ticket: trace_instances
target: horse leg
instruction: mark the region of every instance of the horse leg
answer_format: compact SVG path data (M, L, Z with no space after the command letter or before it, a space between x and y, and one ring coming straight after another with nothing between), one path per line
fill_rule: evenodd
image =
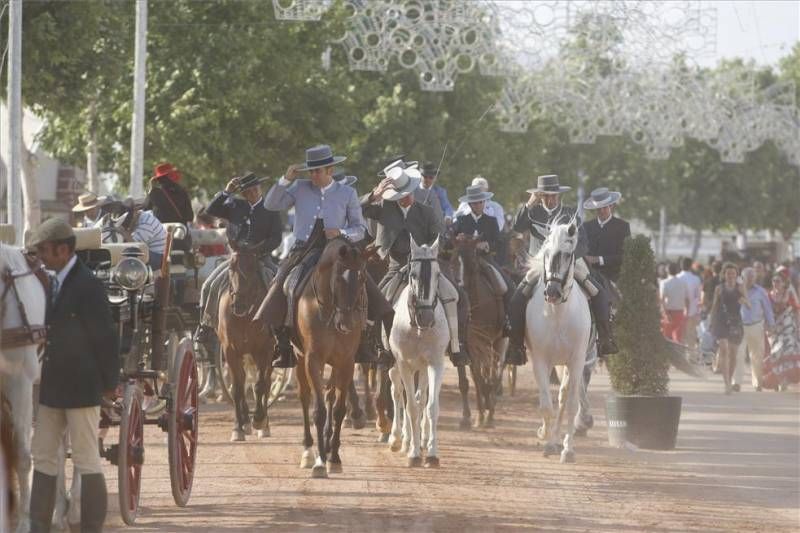
M429 397L429 378L427 370L418 372L418 382L415 397L416 402L420 411L420 415L421 421L420 425L421 439L420 446L427 449L428 441L430 434L428 428L429 425L427 405Z
M325 420L325 428L324 432L325 440L325 448L328 454L331 450L331 442L334 430L333 409L336 397L336 393L334 384L333 374L325 392L326 415Z
M400 366L400 375L406 394L405 402L404 445L408 440L408 461L407 465L410 467L417 467L422 466L422 461L420 447L419 408L414 388L414 378L415 374L409 366L402 361L398 361L396 366Z
M582 359L578 363L573 365L568 370L568 374L565 403L566 429L560 461L563 463L575 463L574 443L575 419L578 408L580 392L583 382L583 377L582 372L583 368Z
M315 406L314 419L317 435L317 442L318 456L312 469L312 477L317 478L323 478L327 477L326 465L327 454L325 438L324 432L327 415L327 410L325 404L325 396L323 384L323 369L321 364L313 353L307 353L307 369L308 377L314 393Z
M5 376L0 377L0 387L10 403L14 441L16 452L17 476L19 488L19 499L17 509L17 531L26 533L30 528L29 508L30 504L30 477L32 464L31 459L31 431L33 416L33 382L25 375L21 374L12 378Z
M263 351L258 357L258 369L257 380L255 385L256 405L253 420L253 426L257 431L258 438L264 438L270 436L269 420L267 410L267 403L265 400L268 390L267 371L267 358Z
M478 413L478 418L474 427L483 427L485 422L484 415L484 401L483 397L484 391L484 385L480 363L473 361L470 367L476 393L476 401Z
M374 372L370 364L365 364L360 364L364 381L364 406L366 421L372 421L376 419L375 398L373 392L373 384L371 380L371 376Z
M310 423L309 408L311 392L305 365L297 365L297 375L299 387L300 398L304 424L304 436L303 443L304 451L301 457L300 468L312 468L314 461L313 452L311 448L314 444L310 429ZM302 363L306 360L300 359Z
M539 391L539 411L542 417L543 422L538 434L539 438L545 441L544 456L548 456L559 452L553 433L553 419L555 415L549 390L550 384L549 380L551 369L548 363L542 359L537 353L532 358L535 377Z
M465 367L461 366L457 368L459 384L459 389L462 402L462 417L458 428L462 430L467 430L471 429L471 413L469 405L469 380L467 376Z
M593 418L590 412L590 405L588 393L588 387L594 364L583 367L584 368L579 390L579 402L578 411L575 420L575 436L586 436L588 430L593 427Z
M349 367L338 372L334 371L332 378L335 392L335 404L333 405L334 417L334 430L330 450L330 456L326 464L328 473L342 473L342 462L339 453L341 442L341 429L346 410L346 402L348 386L347 381L352 383L353 369L350 365L345 365Z
M397 363L388 371L388 375L391 382L390 386L394 410L394 414L391 427L391 431L389 439L390 449L395 452L400 450L402 445L401 424L404 424L404 410L402 404L404 400L404 387L400 376L400 372Z
M428 428L427 452L424 464L426 468L439 468L438 443L438 435L439 399L444 372L443 361L438 364L433 364L427 367L428 383L428 395L426 409L426 417Z
M347 390L347 402L349 405L349 416L352 423L352 427L355 429L363 429L366 424L366 418L364 412L361 407L355 383L352 379Z
M246 373L243 364L243 357L239 354L233 355L234 351L231 347L226 347L225 352L225 356L233 382L232 393L235 410L236 422L230 438L231 442L244 441L249 423L249 416L246 412L247 407L245 395L245 385Z
M377 429L382 434L378 437L380 442L388 442L390 434L392 430L392 417L389 413L393 401L392 392L392 385L389 376L389 371L385 369L380 369L376 371L377 373L378 383L377 387L378 393L376 397L376 405L378 418L376 424Z

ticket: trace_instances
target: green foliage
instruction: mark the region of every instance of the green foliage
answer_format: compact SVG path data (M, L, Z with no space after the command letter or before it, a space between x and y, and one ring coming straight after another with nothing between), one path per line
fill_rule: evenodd
M660 317L658 291L655 275L655 261L649 238L641 235L626 240L619 282L622 299L618 313L616 331L620 352L610 357L608 364L612 386L617 393L625 395L638 395L659 396L668 394L669 356L665 353L666 345L660 330Z

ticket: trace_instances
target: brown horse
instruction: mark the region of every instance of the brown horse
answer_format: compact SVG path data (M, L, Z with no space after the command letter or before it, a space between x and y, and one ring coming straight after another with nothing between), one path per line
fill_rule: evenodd
M258 438L268 437L270 433L267 409L265 398L271 381L272 361L274 350L274 339L261 320L253 322L253 317L268 289L262 274L258 252L262 249L260 245L234 248L228 273L230 289L221 295L219 305L219 321L217 327L217 335L233 380L233 399L236 415L236 421L230 441L245 441L245 434L250 434L250 414L245 393L245 356L249 354L258 370L255 388L256 402L252 425L258 431Z
M463 268L463 284L468 297L470 308L470 319L468 327L468 340L471 358L470 367L476 391L478 415L477 427L494 428L494 415L498 384L500 380L500 362L504 358L508 340L502 336L505 317L502 295L498 294L492 284L482 272L482 268L476 249L477 240L467 237L456 240L456 245Z
M347 396L353 377L355 356L366 321L367 303L365 285L367 260L375 251L371 249L363 251L343 238L337 238L328 242L298 300L295 348L298 355L298 378L304 422L304 450L301 460L301 468L312 468L312 477L327 477L327 473L338 473L343 470L339 454L341 426L345 415ZM314 417L317 435L318 458L314 462L312 448L313 442L310 428L309 407L312 391L316 402ZM323 375L325 364L332 367L331 377L324 392Z

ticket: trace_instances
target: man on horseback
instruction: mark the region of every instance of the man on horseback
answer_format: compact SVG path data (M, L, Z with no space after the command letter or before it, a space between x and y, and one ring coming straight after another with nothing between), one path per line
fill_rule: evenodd
M385 178L368 194L362 197L361 203L365 217L377 221L377 234L375 240L379 248L378 253L382 259L389 255L389 269L379 285L383 293L390 302L394 302L406 284L405 273L411 250L411 238L420 245L433 243L445 229L431 208L415 200L414 192L419 187L422 177L414 165L407 167L401 159L384 168ZM463 340L459 343L459 333L457 307L458 293L454 285L443 275L438 278L438 292L443 304L450 332L451 360L456 367L469 363L468 355L462 349Z
M510 306L513 284L495 262L492 255L496 253L500 236L500 232L496 218L486 213L485 208L489 200L494 194L483 189L482 183L467 187L465 196L459 197L459 203L469 206L469 213L458 215L452 229L452 233L459 239L475 235L478 240L476 247L482 253L481 262L485 268L496 295L502 295L506 316L510 313ZM507 338L510 330L507 321L503 333Z
M626 238L631 236L630 226L628 222L614 215L614 210L621 197L620 193L603 187L594 190L589 198L583 204L584 210L597 210L596 218L585 224L588 241L588 253L584 258L592 270L598 272L610 281L617 282L622 262L623 250L623 245Z
M518 210L514 220L514 230L518 232L530 231L533 240L541 244L549 233L551 225L567 223L577 216L576 209L561 204L560 195L572 188L565 186L561 186L557 175L538 176L536 188L527 190L532 194L528 202ZM598 335L598 349L601 356L615 354L618 350L611 333L609 300L606 289L592 277L584 257L588 249L585 227L580 226L577 247L575 251L575 277L588 296ZM511 300L510 319L511 333L509 339L511 346L524 350L525 312L528 302L538 281L538 275L531 269L520 284Z
M236 177L230 180L223 191L216 195L206 209L208 214L228 221L227 234L228 240L232 247L242 248L262 243L259 256L266 285L271 274L275 274L275 267L270 258L273 251L280 245L282 237L282 223L277 212L266 209L260 184L265 180L249 172L243 177ZM199 305L201 309L201 319L196 336L197 341L203 343L210 341L217 323L219 303L222 288L227 280L227 274L230 263L230 258L218 265L205 281L202 288ZM237 191L245 199L240 199L233 196Z
M306 163L289 165L285 174L268 192L265 198L266 209L277 211L295 207L295 218L293 232L296 241L291 252L281 265L265 298L255 318L267 320L271 326L277 343L276 349L278 358L272 365L279 368L295 367L296 359L290 342L293 335L297 294L301 284L318 260L328 240L341 237L351 242L361 241L364 237L364 223L355 189L333 179L334 167L347 158L333 155L330 145L318 145L306 150ZM368 285L367 289L370 307L374 307L374 292ZM311 179L297 179L299 174L308 171ZM284 283L288 280L287 286L284 292Z

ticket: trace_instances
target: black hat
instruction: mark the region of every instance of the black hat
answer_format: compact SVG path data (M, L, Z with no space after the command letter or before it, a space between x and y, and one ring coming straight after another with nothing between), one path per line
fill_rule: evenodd
M421 171L422 175L428 177L430 176L437 177L439 172L439 169L437 165L430 161L425 161L422 165Z
M254 173L248 171L244 176L240 178L239 183L238 191L240 192L246 189L259 185L263 182L269 178L261 178L257 177Z
M569 191L572 187L565 186L561 186L559 182L559 177L556 175L545 175L537 177L537 186L532 189L528 189L527 192L532 193L557 194Z

